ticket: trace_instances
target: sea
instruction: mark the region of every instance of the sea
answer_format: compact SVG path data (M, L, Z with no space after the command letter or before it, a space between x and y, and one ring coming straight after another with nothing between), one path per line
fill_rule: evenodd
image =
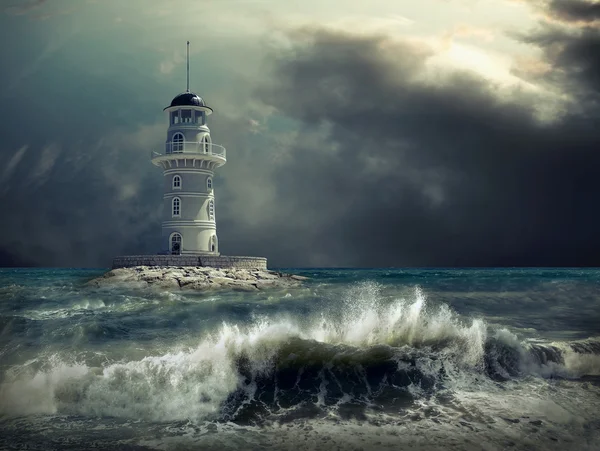
M235 291L200 292L135 286L96 287L86 283L104 273L105 269L39 269L0 269L0 449L55 450L495 450L600 450L600 269L281 269L310 278L300 286L253 292Z

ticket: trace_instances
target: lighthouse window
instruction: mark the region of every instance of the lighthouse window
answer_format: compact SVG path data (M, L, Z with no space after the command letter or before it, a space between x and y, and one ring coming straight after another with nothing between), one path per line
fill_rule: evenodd
M180 208L181 202L179 198L175 197L172 201L172 216L175 217L179 217L180 215Z
M214 220L214 201L212 200L209 201L208 210L209 220Z
M179 175L175 175L173 178L172 184L172 188L175 189L181 189L181 178Z
M181 117L182 123L191 123L192 121L192 110L181 110Z
M196 122L201 125L204 125L204 113L200 111L195 111Z
M184 138L183 134L179 133L177 133L173 135L172 142L172 152L177 153L182 153L184 149Z
M207 179L207 188L208 190L212 190L213 186L212 185L212 179L213 178L209 177Z
M178 123L179 121L179 111L174 111L172 112L171 113L171 125L174 125Z

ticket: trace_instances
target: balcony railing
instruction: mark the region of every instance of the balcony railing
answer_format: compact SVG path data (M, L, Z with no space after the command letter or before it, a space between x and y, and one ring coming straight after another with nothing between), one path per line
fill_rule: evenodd
M170 142L165 144L165 154L178 153L191 153L195 154L200 153L213 155L217 156L226 157L226 149L222 146L210 143L204 142L182 141L184 142Z
M202 155L215 157L226 161L226 149L222 146L205 142L181 141L183 142L170 142L165 144L165 155L155 152L150 153L152 158L156 158L171 155L177 155L182 154L201 157Z

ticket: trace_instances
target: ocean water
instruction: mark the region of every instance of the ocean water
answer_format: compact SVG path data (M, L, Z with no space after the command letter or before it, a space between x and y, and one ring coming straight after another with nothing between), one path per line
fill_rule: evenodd
M311 278L301 287L252 293L229 291L207 293L134 287L94 288L85 284L104 270L64 269L0 269L0 449L207 450L252 449L355 450L417 449L422 450L600 450L600 269L481 269L287 270Z

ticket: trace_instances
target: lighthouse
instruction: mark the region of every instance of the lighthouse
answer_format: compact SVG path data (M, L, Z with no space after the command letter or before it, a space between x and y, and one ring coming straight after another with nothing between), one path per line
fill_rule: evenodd
M167 114L168 124L164 149L160 152L153 152L151 162L163 170L163 205L161 254L178 255L219 255L216 225L215 190L213 181L214 171L226 163L226 148L213 143L207 123L207 118L213 111L200 96L189 90L189 40L187 46L187 90L176 96L164 110Z
M213 111L200 96L189 90L189 40L187 46L187 86L186 91L176 96L164 110L168 119L166 138L163 148L158 151L151 151L151 162L162 169L163 197L163 212L160 250L156 254L148 255L123 255L113 258L113 268L122 268L148 266L173 267L198 267L231 268L254 270L267 270L267 261L266 257L240 256L226 256L220 254L216 226L215 191L213 179L214 171L226 163L226 151L224 147L213 143L207 122L207 118Z

